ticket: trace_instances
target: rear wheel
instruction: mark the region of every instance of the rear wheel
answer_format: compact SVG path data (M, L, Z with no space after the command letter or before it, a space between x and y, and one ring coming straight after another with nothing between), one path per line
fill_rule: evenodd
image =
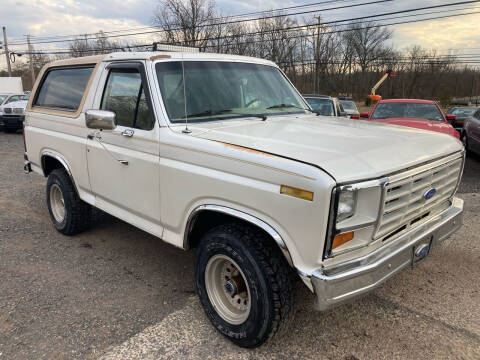
M195 272L197 291L206 313L210 320L217 330L239 346L251 348L259 346L281 330L287 327L294 314L295 293L294 280L290 268L276 245L261 231L242 224L233 223L217 227L208 232L202 239L197 250Z
M75 189L69 176L64 169L55 169L49 174L47 182L47 204L52 222L56 229L63 234L68 235L74 235L86 229L90 223L92 210L91 206L80 199Z

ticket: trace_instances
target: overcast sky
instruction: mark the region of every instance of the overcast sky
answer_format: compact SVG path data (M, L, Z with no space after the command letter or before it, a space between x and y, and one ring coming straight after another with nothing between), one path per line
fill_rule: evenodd
M152 25L152 14L158 3L156 0L14 0L0 0L0 25L7 27L8 38L10 42L20 39L25 39L24 35L41 36L90 33L100 30L108 31L140 26ZM394 33L393 44L399 48L406 48L417 44L429 49L438 49L444 52L451 48L480 50L480 13L440 20L393 26ZM392 2L332 11L321 12L324 21L334 20L421 7L463 1L461 0L396 0ZM302 4L320 2L320 0L216 0L216 6L223 16ZM55 47L68 48L68 43L34 45L37 50ZM465 5L456 8L478 7L462 11L467 12L480 11L480 3ZM448 15L449 13L436 14L432 13L447 8L423 12L436 16ZM129 39L133 42L135 40L151 42L152 38L136 38ZM0 57L0 68L5 68L5 55ZM347 3L357 3L368 2L373 0L353 0ZM12 46L12 50L21 50L24 46ZM341 5L323 5L324 8ZM401 21L406 19L391 20Z

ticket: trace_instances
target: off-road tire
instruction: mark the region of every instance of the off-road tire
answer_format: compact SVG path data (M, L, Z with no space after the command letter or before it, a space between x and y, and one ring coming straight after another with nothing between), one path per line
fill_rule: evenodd
M90 225L92 212L92 207L80 199L68 174L64 169L55 169L48 176L46 191L47 204L51 220L56 229L61 233L65 235L75 235L85 230ZM65 215L63 221L58 222L55 218L52 212L52 207L50 201L50 193L51 189L54 184L58 185L62 193L65 205Z
M252 348L260 346L278 332L284 333L293 319L295 308L295 284L293 272L276 244L262 231L244 224L236 223L231 223L216 227L205 234L201 240L196 252L195 275L197 293L208 317L217 330L239 346L247 348ZM236 262L246 277L250 293L251 308L247 319L239 325L232 325L223 319L214 308L208 296L205 283L206 279L205 272L208 260L217 254L226 255Z

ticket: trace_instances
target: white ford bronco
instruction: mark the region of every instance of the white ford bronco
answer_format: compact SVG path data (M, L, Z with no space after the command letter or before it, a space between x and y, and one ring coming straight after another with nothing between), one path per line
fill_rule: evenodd
M294 315L295 280L299 277L315 296L314 308L323 311L370 291L400 271L424 259L435 244L445 239L462 225L463 201L455 196L464 165L464 149L460 142L450 136L415 129L341 118L317 116L278 67L270 61L238 56L200 53L151 52L147 53L121 53L56 61L45 66L38 78L27 108L25 124L25 172L34 171L48 178L46 196L50 217L56 229L67 236L87 229L94 206L182 249L196 249L195 278L197 292L208 317L219 331L241 347L259 346L288 323Z

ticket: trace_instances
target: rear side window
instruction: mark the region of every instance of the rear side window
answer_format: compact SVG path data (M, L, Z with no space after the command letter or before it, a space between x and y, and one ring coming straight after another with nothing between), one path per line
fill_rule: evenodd
M135 68L115 68L110 70L107 82L105 87L101 105L101 109L115 112L118 125L145 130L153 130L154 122L151 116L149 107L142 82L142 78L140 72Z
M41 87L33 105L38 106L58 109L70 111L76 111L79 107L88 82L93 71L93 67L60 68L48 71L42 83Z

